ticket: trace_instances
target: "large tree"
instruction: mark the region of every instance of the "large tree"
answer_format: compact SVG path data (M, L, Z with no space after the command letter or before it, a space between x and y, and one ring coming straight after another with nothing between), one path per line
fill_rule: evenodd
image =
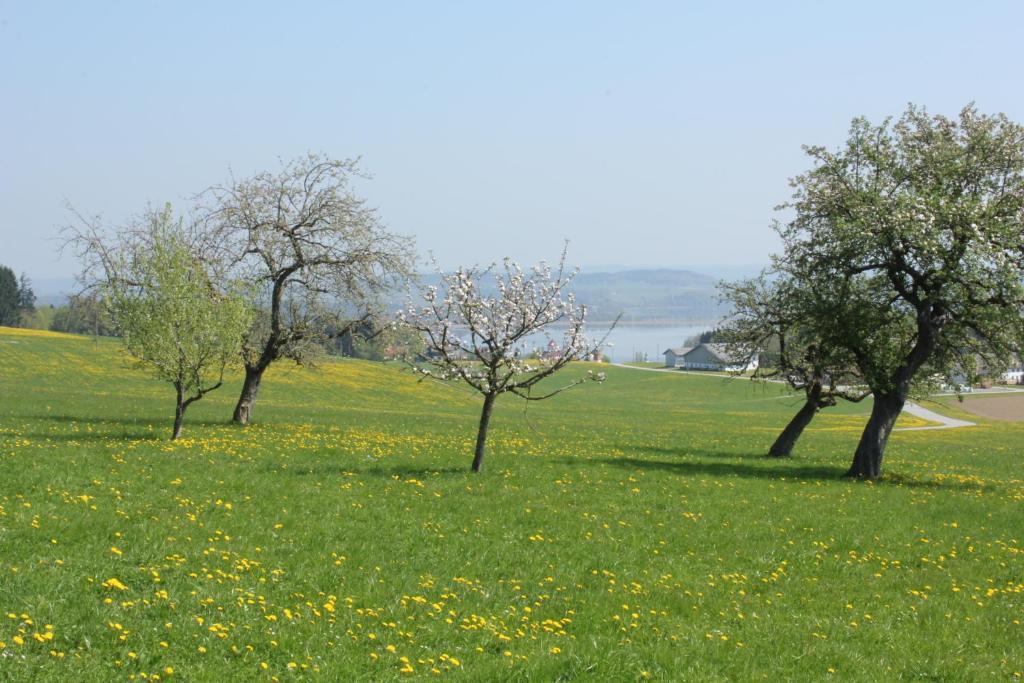
M426 349L424 354L409 360L424 377L464 383L484 398L471 470L478 473L482 466L491 415L497 398L503 394L512 394L528 401L544 400L587 380L603 381L604 374L590 371L562 386L534 388L573 361L597 357L603 343L585 337L586 308L576 302L569 288L575 273L565 272L565 250L555 270L543 261L526 273L513 261L505 259L502 266L461 268L453 273L439 272L440 287L427 287L422 291L423 305L410 304L400 316L400 324L422 335ZM554 325L560 329L557 335L550 331Z
M107 244L104 255L104 279L100 285L107 307L121 334L124 347L152 375L173 385L176 396L172 439L179 438L187 407L222 385L226 367L237 361L242 338L250 323L250 310L244 298L215 281L196 252L180 220L173 218L169 204L164 210L148 213L141 228L121 233L115 242Z
M786 248L780 264L807 291L822 292L838 305L817 321L817 334L849 351L874 398L871 412L847 475L871 479L881 475L883 455L892 429L916 378L935 372L948 373L972 365L978 357L994 370L1007 363L1024 338L1024 128L1001 115L987 116L968 105L956 119L932 115L912 105L896 122L887 119L877 126L862 118L854 119L846 146L833 152L819 146L806 148L814 168L794 179L795 194L790 205L796 217L779 229Z
M378 295L411 270L412 253L410 240L385 230L376 214L352 188L352 181L361 176L356 161L332 159L312 154L284 164L278 172L264 172L247 179L231 179L228 183L211 187L199 196L199 213L204 216L204 254L227 266L227 272L252 284L256 316L243 344L245 379L233 416L236 423L249 424L265 371L275 361L286 358L301 364L315 357L329 333L340 334L367 318Z
M769 272L752 279L720 284L723 297L731 306L731 314L717 333L731 356L745 365L759 356L765 356L751 376L751 380L784 382L791 388L804 394L805 402L769 448L768 455L774 457L789 456L802 433L821 409L836 405L839 399L858 402L869 396L851 353L843 346L834 344L818 332L815 321L830 314L833 302L801 287L783 274Z

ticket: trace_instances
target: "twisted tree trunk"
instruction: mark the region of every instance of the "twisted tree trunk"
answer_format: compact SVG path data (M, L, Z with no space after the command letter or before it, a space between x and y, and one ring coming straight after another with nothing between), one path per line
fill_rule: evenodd
M480 471L484 454L489 422L496 397L495 393L487 393L485 398L480 420L472 469L475 473Z
M247 365L245 369L245 378L241 392L233 414L233 421L241 425L246 425L250 423L265 367Z
M805 403L780 434L769 450L769 457L785 457L790 456L797 441L806 427L810 423L821 406L822 384L816 380L809 389Z
M875 479L881 476L883 454L893 427L905 403L907 394L905 390L898 389L890 393L875 393L871 415L862 435L854 456L853 462L845 476L863 479Z
M185 401L183 387L180 382L175 384L176 392L176 408L171 441L180 437L182 429L183 421L187 404Z
M917 318L917 341L900 366L894 369L890 382L880 388L872 387L874 398L871 415L865 427L855 452L853 462L844 476L861 479L876 479L881 476L883 455L894 425L910 393L912 382L918 371L935 352L939 330L934 319L940 313L929 304L919 300Z

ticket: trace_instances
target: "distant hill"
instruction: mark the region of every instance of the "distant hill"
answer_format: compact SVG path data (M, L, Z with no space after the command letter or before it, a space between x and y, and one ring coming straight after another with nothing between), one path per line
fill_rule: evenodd
M609 321L622 314L622 323L675 324L711 324L721 319L726 309L718 303L716 286L718 278L689 270L669 269L627 270L615 272L581 272L574 280L572 290L580 302L586 304L589 312L588 319L594 322ZM435 273L419 276L425 285L436 285L440 279ZM401 308L403 297L397 294L389 303L389 308Z
M31 281L33 291L36 295L36 303L40 305L49 305L60 306L67 303L68 296L78 290L76 280L72 277L52 277L48 278L38 278Z
M714 321L722 316L724 309L717 301L716 278L689 270L658 269L654 270L634 270L611 273L580 273L572 284L577 299L588 306L590 320L612 320L621 313L623 322L659 321L679 323Z
M588 306L590 320L594 322L609 321L621 313L623 323L710 324L720 320L726 309L717 302L716 284L720 278L690 270L665 268L657 269L622 270L613 272L582 272L575 278L572 289L580 302ZM39 304L66 304L67 295L75 290L75 281L71 278L42 278L32 283ZM405 291L392 294L386 303L387 310L394 311L403 306ZM424 284L438 284L437 274L425 274L419 277Z

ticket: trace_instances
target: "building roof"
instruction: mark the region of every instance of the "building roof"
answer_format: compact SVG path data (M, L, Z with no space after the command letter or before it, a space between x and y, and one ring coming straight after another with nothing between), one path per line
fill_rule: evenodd
M724 364L735 363L736 361L729 358L726 345L719 343L703 343L698 346L688 350L687 354L701 347L703 347L714 357Z
M693 347L678 347L666 349L663 353L664 354L672 353L677 356L682 356L684 355L693 349Z

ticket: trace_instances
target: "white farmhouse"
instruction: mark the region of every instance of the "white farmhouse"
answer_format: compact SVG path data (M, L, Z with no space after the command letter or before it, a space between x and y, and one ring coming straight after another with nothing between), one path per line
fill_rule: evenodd
M1017 360L1016 364L1007 369L1001 376L1001 381L1008 384L1024 384L1024 364Z
M756 356L748 362L729 358L725 345L716 343L705 343L691 349L683 355L683 365L686 369L737 372L752 370L758 368L758 360Z
M669 368L684 367L683 357L694 347L679 347L675 348L670 348L664 351L663 353L665 357L665 367Z

